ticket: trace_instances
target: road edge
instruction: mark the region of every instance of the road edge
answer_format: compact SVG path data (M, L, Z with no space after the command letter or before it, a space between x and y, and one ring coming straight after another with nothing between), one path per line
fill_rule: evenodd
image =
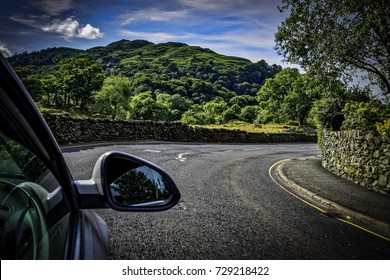
M313 157L312 155L311 157L307 157L291 158L282 160L277 162L270 167L270 176L273 169L279 177L284 186L312 202L323 206L326 210L321 209L321 212L327 213L330 212L331 216L334 212L338 213L335 215L337 219L362 229L380 237L386 239L384 240L390 241L390 224L369 216L350 209L346 207L327 199L322 197L301 186L286 176L287 175L283 172L283 168L287 162L296 159L301 160ZM367 226L380 233L373 232L370 230L360 226L353 223L355 221L360 224ZM342 218L336 216L338 215L342 217ZM306 203L310 205L312 203Z

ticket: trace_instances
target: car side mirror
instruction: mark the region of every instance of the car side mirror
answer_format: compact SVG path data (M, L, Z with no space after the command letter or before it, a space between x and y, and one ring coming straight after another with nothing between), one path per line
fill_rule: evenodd
M77 188L84 200L88 200L97 202L96 196L92 195L91 190L95 189L95 193L103 196L104 204L113 209L119 211L159 211L166 210L176 205L180 198L180 193L176 185L170 176L159 167L145 160L129 154L118 152L108 152L101 156L95 165L91 181L76 181ZM93 208L91 204L88 208Z

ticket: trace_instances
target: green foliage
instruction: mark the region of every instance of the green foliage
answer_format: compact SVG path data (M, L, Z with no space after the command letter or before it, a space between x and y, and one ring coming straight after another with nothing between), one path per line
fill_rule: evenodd
M341 129L345 119L345 115L349 109L346 109L345 106L348 102L352 103L367 102L371 99L369 97L370 93L367 89L351 88L345 88L340 81L332 79L327 78L323 79L312 80L311 84L318 85L316 86L309 87L320 93L321 99L315 100L307 118L309 124L317 127L318 139L319 144L321 145L322 133L323 129L339 130ZM351 119L348 121L352 121L352 117Z
M376 128L379 134L384 135L390 136L390 118L387 118L389 119L383 121L383 123L376 123Z
M271 122L282 123L290 120L297 121L300 125L304 125L307 121L308 115L314 101L320 98L324 93L324 89L315 78L307 74L300 74L297 69L286 68L279 73L273 78L268 79L257 95L257 99L259 103L260 113L256 119L256 122L264 123Z
M236 95L247 95L254 96L266 79L272 77L281 70L280 66L267 64L264 60L254 63L243 58L224 56L207 49L193 47L180 43L166 43L157 45L146 41L138 40L132 41L122 40L103 47L97 47L85 51L68 49L49 49L29 54L18 55L10 58L12 66L35 66L34 73L43 76L53 75L58 66L61 50L65 52L62 58L70 58L82 53L91 55L95 61L99 63L107 75L130 77L132 90L136 94L151 90L152 92L159 90L172 95L176 93L193 100L199 104L210 101L219 95L227 101Z
M103 117L106 116L111 116L112 119L116 119L118 117L123 119L126 118L128 109L128 104L131 93L130 88L130 82L128 78L116 76L111 77L107 77L104 81L101 90L96 92L93 97L94 99L94 103L93 110Z
M255 120L258 114L259 110L259 106L255 105L256 106L246 106L242 108L240 113L239 118L240 119L248 123L253 123Z
M167 119L169 107L165 104L157 101L152 98L152 94L149 90L148 92L144 92L132 97L129 105L130 107L130 119L138 120L142 120L163 121Z
M390 16L390 6L388 0L374 0L370 1L350 0L283 0L282 11L288 11L290 15L283 21L276 34L277 52L286 58L288 62L298 64L307 69L315 70L318 75L325 77L350 77L354 74L354 70L368 72L372 81L380 86L384 95L390 94L390 51Z
M228 105L224 100L220 98L215 98L217 99L207 102L202 105L196 104L192 106L189 110L182 115L181 122L188 124L219 124L225 122L224 114L228 109Z
M60 67L56 76L61 79L63 96L64 96L64 103L66 106L70 106L72 101L77 106L79 105L81 109L87 109L87 106L91 104L93 92L100 89L104 80L104 74L102 69L99 64L96 63L91 56L85 55L79 55L79 56L63 60L59 62Z
M346 130L352 129L366 131L372 131L376 130L376 124L381 123L385 120L390 117L390 110L389 106L384 105L378 100L373 99L367 102L358 102L350 101L352 102L347 102L342 111L344 115L344 120L341 129Z
M166 93L162 93L157 95L157 102L164 104L168 109L168 115L166 120L169 121L179 121L183 113L187 111L193 104L193 102L189 99L178 94L171 95Z
M32 66L41 67L47 65L53 66L57 64L62 60L77 56L85 51L76 49L61 47L59 48L49 48L45 50L31 52L31 53L24 52L13 56L9 59L10 63L15 67L19 67Z
M282 111L282 104L284 100L285 96L289 95L292 91L294 82L300 75L297 69L287 68L278 73L274 78L267 79L265 83L257 94L257 99L260 108L265 116L262 117L263 120L267 122L278 122L276 123L284 122L286 119Z
M14 70L19 77L26 88L29 92L34 101L37 102L41 101L42 97L42 93L41 89L43 85L42 84L41 80L34 75L33 74L33 70L28 67L16 67Z
M203 110L203 106L202 106L198 104L194 104L190 109L183 113L182 118L181 116L180 122L191 125L198 124L205 124L205 119Z
M237 104L235 104L233 105L227 109L222 113L222 118L225 123L230 121L233 120L238 120L240 119L239 116L241 112L241 109L239 105Z
M344 116L342 110L345 104L345 100L341 98L337 97L326 97L319 100L315 101L310 113L314 122L320 132L324 128L334 130L339 130L344 120Z
M388 123L382 109L372 106L377 101L370 101L370 92L354 88L347 89L333 69L324 71L315 65L304 74L300 74L297 69L283 69L276 65L268 65L264 60L254 63L245 59L220 55L210 50L179 43L154 44L146 41L138 40L132 41L122 40L103 47L92 48L86 51L67 49L50 49L28 54L24 53L10 58L11 63L17 66L16 71L40 107L61 111L68 110L78 115L90 115L115 119L125 119L178 121L189 124L214 125L237 124L241 122L251 127L269 123L296 123L302 126L308 123L317 126L319 132L324 128L334 129L347 128L375 128L382 133L388 133ZM296 16L297 11L293 10L292 17Z

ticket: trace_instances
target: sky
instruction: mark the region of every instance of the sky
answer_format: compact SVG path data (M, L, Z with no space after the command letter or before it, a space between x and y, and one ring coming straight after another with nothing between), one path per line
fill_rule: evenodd
M27 0L23 1L15 0L0 0L1 7L0 14L0 51L7 56L25 51L29 52L54 47L69 47L81 49L86 49L97 46L106 46L112 42L124 39L132 40L143 39L154 43L173 42L179 42L210 49L221 54L243 57L255 62L264 59L267 63L281 65L285 67L292 66L282 62L283 58L277 54L274 48L274 36L278 26L288 15L286 12L281 13L277 8L283 0L159 0L97 0L93 1L73 0Z

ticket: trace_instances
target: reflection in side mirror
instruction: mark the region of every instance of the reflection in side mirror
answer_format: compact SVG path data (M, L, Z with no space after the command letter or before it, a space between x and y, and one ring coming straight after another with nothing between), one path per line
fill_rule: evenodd
M128 171L115 180L110 184L111 190L111 195L115 203L119 205L125 205L139 206L146 205L150 206L155 205L165 205L171 200L172 194L161 174L147 166L141 166Z
M168 209L176 205L180 198L180 193L173 180L167 173L157 166L147 161L129 154L118 152L110 152L103 155L99 160L101 184L105 197L111 208L121 211L159 211Z

